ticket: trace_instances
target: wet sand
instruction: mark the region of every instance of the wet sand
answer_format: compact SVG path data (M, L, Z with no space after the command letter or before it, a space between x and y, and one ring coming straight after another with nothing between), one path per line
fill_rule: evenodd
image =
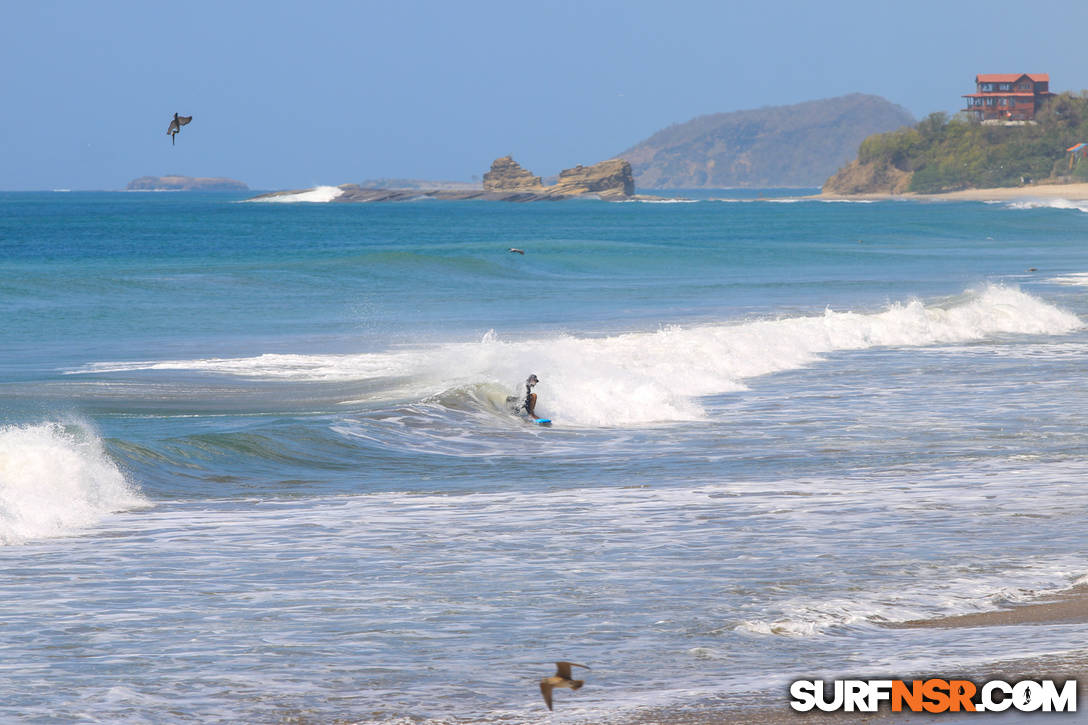
M1077 713L1023 713L1012 710L1002 713L895 713L886 708L873 713L811 711L807 713L793 711L788 705L789 695L784 690L777 702L753 702L715 707L711 705L690 712L666 709L645 712L627 721L634 725L784 725L803 723L877 723L881 725L909 725L915 723L940 723L946 725L982 722L1000 724L1004 723L1045 722L1068 723L1086 721L1085 709L1088 701L1088 647L1069 654L1027 659L999 661L971 670L942 670L938 673L906 673L899 676L905 679L939 677L947 679L967 679L977 683L997 679L1012 682L1028 679L1038 680L1047 679L1061 683L1071 679L1078 681Z
M1011 682L1025 679L1078 680L1078 713L1021 713L1014 711L986 714L980 721L977 713L956 714L894 713L887 709L874 713L851 713L795 712L788 706L789 696L785 690L776 701L709 704L689 712L668 710L646 712L630 721L639 725L658 723L663 725L784 725L811 722L846 723L879 723L883 725L938 722L949 725L984 721L988 723L1057 722L1086 722L1085 709L1088 703L1088 643L1070 642L1075 649L1065 654L1023 659L999 660L966 670L895 674L905 679L940 677L948 679L968 679L976 683L995 678ZM884 625L892 629L1021 626L1043 626L1088 622L1088 585L1080 585L1041 601L1015 605L996 611ZM857 676L844 672L843 677Z
M971 189L937 194L927 194L907 193L894 195L885 193L873 194L840 195L836 194L820 194L811 198L843 200L936 200L959 201L993 201L1044 199L1065 199L1073 201L1081 201L1088 200L1088 183L1077 183L1073 184L1042 184L1008 188Z
M1036 625L1066 623L1088 623L1088 585L1081 585L1041 602L1014 605L1006 609L950 617L910 621L887 626L894 628L950 628L1023 625Z

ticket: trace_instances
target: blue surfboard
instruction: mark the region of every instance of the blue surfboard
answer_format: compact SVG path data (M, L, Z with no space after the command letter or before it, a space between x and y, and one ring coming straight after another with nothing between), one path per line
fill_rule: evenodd
M545 419L541 418L534 421L537 425L547 427L551 427L552 423L551 419Z

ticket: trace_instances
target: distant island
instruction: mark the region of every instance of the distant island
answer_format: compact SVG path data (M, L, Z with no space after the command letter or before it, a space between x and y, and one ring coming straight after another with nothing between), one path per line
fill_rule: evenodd
M914 124L915 119L907 110L880 97L861 93L791 105L700 116L685 123L671 125L616 156L630 162L638 187L653 189L749 187L818 187L839 168L855 157L859 145L867 136Z
M166 176L144 176L133 180L126 186L126 190L133 191L242 191L250 189L245 183L233 179L217 177L193 177L178 175L168 175Z
M546 186L541 179L522 167L509 155L495 160L483 178L482 187L432 189L371 187L360 184L345 184L334 187L318 187L313 189L281 191L258 195L251 201L311 201L352 202L407 201L425 198L444 200L481 200L519 202L542 201L559 201L577 198L592 198L610 200L644 199L657 197L641 197L635 194L634 180L630 164L622 159L611 159L589 166L579 166L561 171L555 184Z
M1051 97L1031 120L1002 122L974 119L962 114L950 119L945 113L934 113L912 127L868 137L861 143L856 159L827 179L823 186L823 193L829 195L944 193L983 188L1003 188L1088 182L1088 159L1070 153L1069 149L1088 140L1088 93L1073 94L1066 92Z

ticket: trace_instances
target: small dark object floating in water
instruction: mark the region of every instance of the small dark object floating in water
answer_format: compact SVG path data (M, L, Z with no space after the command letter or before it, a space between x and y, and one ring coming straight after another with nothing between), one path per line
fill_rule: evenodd
M513 247L509 249L510 254L511 253L515 253L523 255L525 254L524 250L517 248L513 248Z
M175 138L181 127L191 122L193 116L180 116L176 111L173 119L170 123L168 128L167 135L171 135L172 145L175 143Z

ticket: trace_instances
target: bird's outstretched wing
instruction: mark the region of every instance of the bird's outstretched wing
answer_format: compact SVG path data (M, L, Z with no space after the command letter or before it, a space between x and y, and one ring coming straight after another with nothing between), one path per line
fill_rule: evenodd
M553 710L552 693L554 687L546 678L540 682L540 689L546 704L549 710Z
M169 135L172 134L176 134L180 129L178 122L174 120L171 120L166 133Z
M571 679L571 667L574 666L588 669L592 669L587 666L565 661L556 662L557 670L557 675L565 679Z
M188 125L186 124L190 123L193 117L191 116L178 116L177 123L178 121L179 126Z

